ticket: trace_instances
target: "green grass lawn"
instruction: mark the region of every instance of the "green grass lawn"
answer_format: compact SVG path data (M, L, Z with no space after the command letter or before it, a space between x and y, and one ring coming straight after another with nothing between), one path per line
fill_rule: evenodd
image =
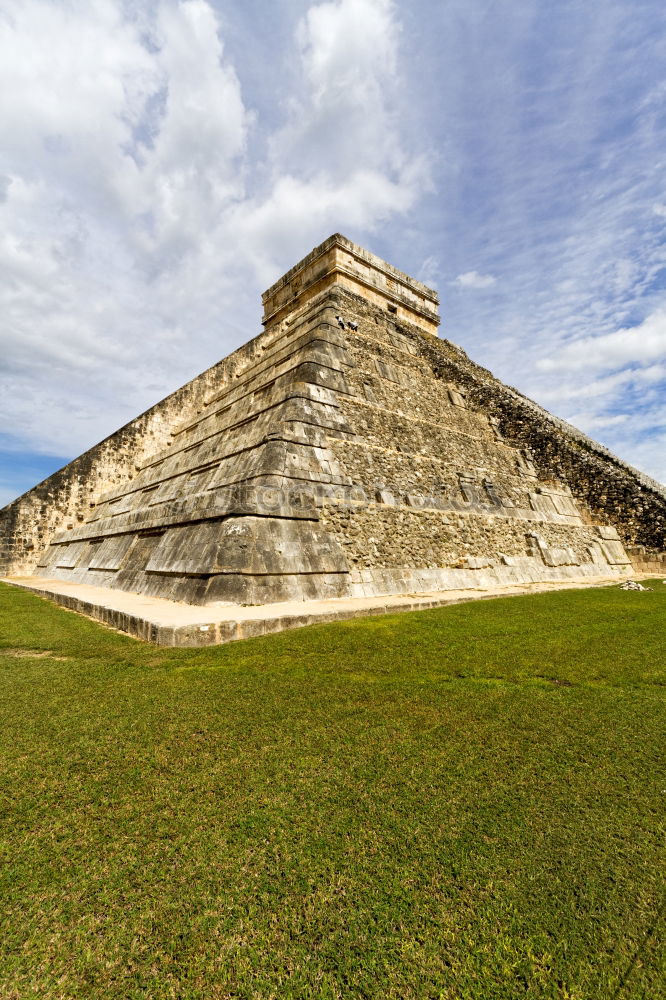
M215 648L182 651L150 647L6 585L0 585L1 759L0 999L5 1000L90 998L208 1000L227 998L378 998L382 1000L661 999L666 995L663 943L666 710L666 586L656 582L652 594L603 589L542 594L316 627Z

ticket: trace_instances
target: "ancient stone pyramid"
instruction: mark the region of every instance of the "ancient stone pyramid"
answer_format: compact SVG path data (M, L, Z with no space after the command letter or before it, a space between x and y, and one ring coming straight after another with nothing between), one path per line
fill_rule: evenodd
M457 346L438 337L438 299L434 292L337 234L306 257L263 295L265 332L0 513L4 573L34 571L38 576L90 583L197 604L256 604L296 599L408 593L626 573L631 558L646 565L662 559L666 513L664 489L472 363Z

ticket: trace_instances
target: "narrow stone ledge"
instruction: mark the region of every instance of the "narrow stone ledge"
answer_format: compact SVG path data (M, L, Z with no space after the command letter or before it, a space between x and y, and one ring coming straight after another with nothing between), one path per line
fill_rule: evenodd
M629 575L628 571L609 576L590 577L586 579L553 581L451 591L415 593L405 595L365 597L281 603L248 607L233 605L216 608L185 605L163 599L87 585L32 577L6 578L1 581L28 590L67 609L96 620L107 626L141 640L163 646L184 648L211 646L278 633L284 630L371 616L429 609L471 601L566 589L577 589L615 585Z

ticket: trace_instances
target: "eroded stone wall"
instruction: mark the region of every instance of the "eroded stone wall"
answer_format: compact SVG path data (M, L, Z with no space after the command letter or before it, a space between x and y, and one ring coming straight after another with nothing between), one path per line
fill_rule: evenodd
M175 427L202 411L210 394L233 379L264 350L272 335L262 333L225 359L210 368L2 509L0 513L0 574L17 576L31 573L53 537L60 532L84 524L102 495L134 478L149 456L169 445Z
M408 509L380 504L364 506L326 504L322 519L344 545L350 566L360 569L381 568L466 568L473 559L486 561L496 559L500 553L509 557L525 557L531 553L526 539L531 530L537 530L549 548L568 548L578 562L590 561L589 548L600 538L592 526L576 526L540 523L536 526L482 514L476 516L460 512L451 516L434 509Z
M347 390L343 370L349 361L344 338L326 302L313 303L290 322L276 324L258 338L252 351L241 352L243 362L209 394L200 410L173 425L170 443L146 458L131 479L102 495L84 523L59 532L37 562L40 575L139 592L197 604L224 602L251 604L311 597L343 596L349 592L349 569L335 537L321 524L315 500L317 490L351 485L339 472L328 440L350 433L337 398Z
M584 523L612 524L636 559L657 566L666 547L666 488L633 468L570 425L552 415L471 361L460 348L448 341L424 337L359 299L338 291L339 310L353 310L359 330L349 348L359 366L347 376L358 392L358 399L347 403L347 413L356 408L359 416L350 419L363 441L338 444L345 449L345 468L357 481L385 481L388 489L404 493L406 482L421 491L460 497L460 473L468 471L479 494L484 494L484 480L492 482L492 492L517 508L533 507L553 483L569 492Z
M421 345L425 355L431 359L436 373L441 379L454 378L467 395L470 405L484 410L496 423L499 433L509 442L514 443L526 450L528 459L535 462L543 478L551 478L567 484L576 500L598 520L615 525L626 545L630 547L641 546L652 552L662 552L666 547L666 488L628 465L608 450L565 422L558 419L521 394L495 379L490 372L473 363L460 348L443 340L434 352L426 342Z

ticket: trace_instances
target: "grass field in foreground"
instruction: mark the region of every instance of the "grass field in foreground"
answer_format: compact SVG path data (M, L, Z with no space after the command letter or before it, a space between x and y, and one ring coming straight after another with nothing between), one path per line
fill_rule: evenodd
M0 735L1 771L0 994L1 1000L294 998L353 998L470 1000L662 998L666 993L662 938L665 805L666 586L656 583L651 594L598 589L519 597L310 628L211 649L171 650L142 644L19 590L0 584Z

